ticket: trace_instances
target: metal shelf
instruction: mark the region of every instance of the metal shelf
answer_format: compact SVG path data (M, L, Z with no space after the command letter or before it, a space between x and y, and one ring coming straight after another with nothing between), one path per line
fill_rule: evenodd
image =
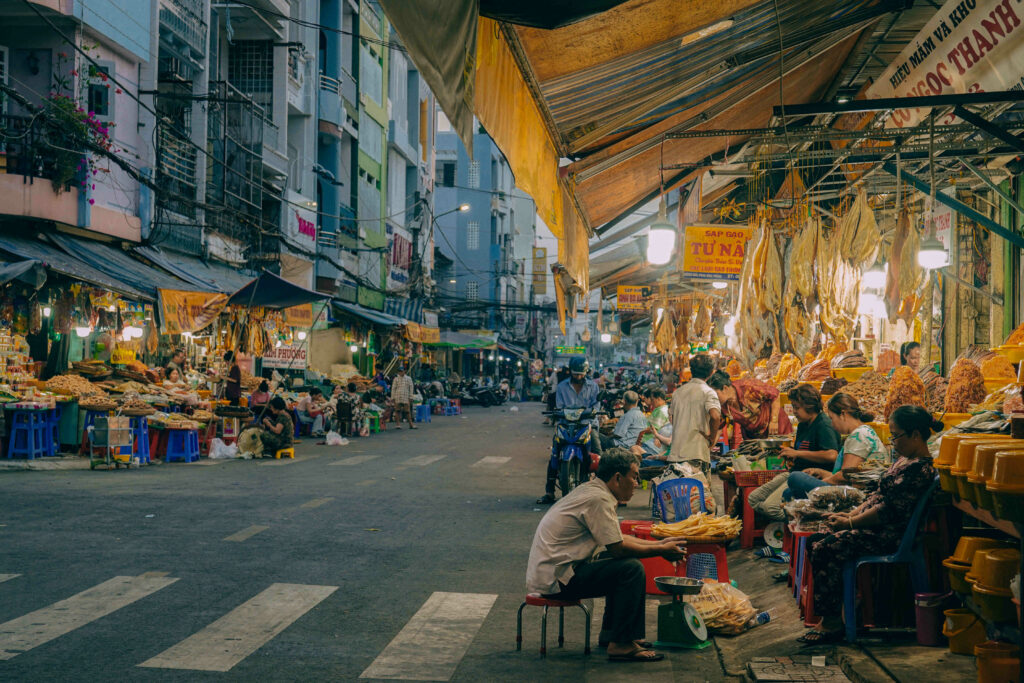
M961 499L953 502L954 506L970 516L1017 539L1021 538L1019 530L1014 523L1006 520L998 520L988 511L978 508L969 502Z

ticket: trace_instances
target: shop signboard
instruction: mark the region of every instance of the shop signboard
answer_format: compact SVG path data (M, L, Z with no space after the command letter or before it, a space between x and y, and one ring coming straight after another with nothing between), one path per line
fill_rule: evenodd
M161 334L181 334L187 332L196 332L210 325L225 308L228 298L226 294L176 290L158 289Z
M287 236L295 245L315 251L317 240L317 214L315 210L296 205L306 203L302 197L296 193L289 191L289 203L285 205L287 231Z
M567 355L586 355L586 346L556 346L555 349L556 354Z
M941 95L1016 90L1024 86L1024 28L1018 0L948 0L944 4L867 91L868 99ZM928 116L929 108L895 110L885 123L887 128L911 128ZM946 125L956 122L956 117L950 114L935 123Z
M526 335L528 320L528 314L524 312L517 312L515 316L514 334L517 339L523 339Z
M532 280L533 293L536 295L545 295L547 290L546 287L548 275L547 260L547 248L543 247L533 247Z
M313 324L313 303L308 303L286 308L283 311L285 324L291 327L310 328Z
M617 286L617 299L616 306L617 310L640 311L646 311L648 308L647 298L651 295L651 288L646 286Z
M950 207L940 202L936 202L933 215L933 219L936 237L944 246L948 254L950 250L953 232L953 228L956 223L956 212ZM930 196L925 199L925 215L928 216L931 203ZM947 188L941 191L950 196L954 196L956 191L952 188Z
M440 330L436 327L431 327L412 322L406 322L405 326L406 336L410 341L417 343L440 343Z
M720 225L700 224L687 226L685 232L683 266L683 277L693 279L720 280L738 280L742 269L747 242L751 236L750 227L739 225Z
M262 357L262 364L264 368L299 370L305 369L307 360L307 349L305 345L298 347L281 345L283 346L271 348L265 351Z

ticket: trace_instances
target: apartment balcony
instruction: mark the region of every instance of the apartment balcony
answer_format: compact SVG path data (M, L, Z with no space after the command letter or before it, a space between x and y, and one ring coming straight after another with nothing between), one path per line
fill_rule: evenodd
M354 103L357 98L357 88L353 77L343 70L341 79L336 79L321 73L319 79L318 116L321 121L332 125L321 127L321 132L327 132L339 138L344 131L354 138L358 137L357 123L358 119L358 108Z
M195 218L195 203L187 199L195 200L197 187L196 175L197 150L190 140L162 126L158 130L158 150L157 179L158 185L168 191L168 195L183 199L173 199L162 195L159 199L160 205L184 217Z
M388 142L389 146L399 152L407 161L411 165L415 166L418 161L418 150L411 145L409 139L407 122L400 123L392 118L388 123Z
M204 3L200 0L170 0L165 4L161 5L159 14L160 36L162 42L183 57L198 62L202 61L205 57L208 39L208 28L204 12Z
M309 71L307 59L305 55L290 49L288 55L287 99L290 110L299 114L308 115L312 113L314 92L307 77Z

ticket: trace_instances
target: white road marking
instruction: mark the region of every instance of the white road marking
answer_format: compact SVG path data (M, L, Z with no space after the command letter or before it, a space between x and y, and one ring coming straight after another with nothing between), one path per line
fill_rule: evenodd
M333 500L333 497L326 497L324 498L319 498L308 501L299 507L309 509L316 508L328 503Z
M414 466L426 466L443 459L448 456L444 455L422 455L410 459L403 462L402 465L407 467Z
M265 590L195 634L139 665L143 667L226 672L273 638L335 591L337 586L324 586L274 583Z
M485 467L502 465L508 462L511 458L507 456L486 456L472 465L471 467Z
M88 624L155 592L177 581L177 578L118 576L73 596L0 625L0 660L7 660Z
M355 485L360 486L369 486L375 483L376 483L377 480L367 480L359 482Z
M221 539L225 541L241 542L270 528L268 526L254 525Z
M13 579L22 575L20 574L0 574L0 583Z
M344 459L329 464L332 466L353 466L358 465L380 457L376 455L359 455L358 456L354 456Z
M497 598L496 594L479 594L435 592L431 596L367 669L362 673L361 678L370 678L433 681L449 681L465 655Z

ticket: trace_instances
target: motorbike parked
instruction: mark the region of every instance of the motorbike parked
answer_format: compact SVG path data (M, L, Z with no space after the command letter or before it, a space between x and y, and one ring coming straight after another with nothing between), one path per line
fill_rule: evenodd
M580 408L545 411L543 415L552 416L555 420L555 436L552 443L550 467L558 473L557 482L563 496L580 484L588 480L591 472L596 472L600 457L597 453L590 453L590 442L594 418L607 413L603 411L594 411Z

